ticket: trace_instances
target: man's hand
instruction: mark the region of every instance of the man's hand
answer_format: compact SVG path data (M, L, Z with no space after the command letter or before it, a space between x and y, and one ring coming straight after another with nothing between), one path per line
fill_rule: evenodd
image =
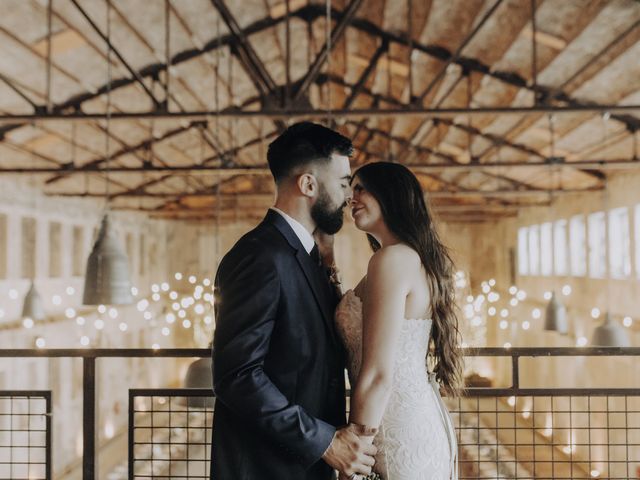
M369 475L375 462L374 456L377 452L377 448L371 444L371 438L359 437L347 428L337 430L333 440L322 458L326 463L348 477L353 474Z

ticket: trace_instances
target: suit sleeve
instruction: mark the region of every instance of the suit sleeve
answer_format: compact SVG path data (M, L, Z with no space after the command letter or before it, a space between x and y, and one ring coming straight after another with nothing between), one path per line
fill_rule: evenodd
M309 467L320 459L333 439L335 427L310 415L299 405L292 404L272 382L263 368L276 318L280 293L280 283L277 271L271 257L260 250L261 246L255 244L251 251L247 248L242 252L230 252L220 265L216 279L216 327L213 350L213 382L216 398L244 420L254 425L285 450L295 455L305 467Z

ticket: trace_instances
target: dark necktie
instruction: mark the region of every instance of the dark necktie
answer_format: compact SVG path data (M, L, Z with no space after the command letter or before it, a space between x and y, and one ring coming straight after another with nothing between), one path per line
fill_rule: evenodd
M317 244L313 244L315 245L309 253L310 256L316 265L321 266L322 266L322 264Z

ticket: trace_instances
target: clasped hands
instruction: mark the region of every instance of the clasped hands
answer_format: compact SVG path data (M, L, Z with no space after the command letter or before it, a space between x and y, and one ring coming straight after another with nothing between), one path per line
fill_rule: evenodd
M337 430L333 440L323 456L324 461L339 472L339 480L351 480L358 479L360 475L366 476L370 474L375 463L374 457L377 452L377 448L372 443L374 437L377 432L376 428L367 427L351 423L345 427Z

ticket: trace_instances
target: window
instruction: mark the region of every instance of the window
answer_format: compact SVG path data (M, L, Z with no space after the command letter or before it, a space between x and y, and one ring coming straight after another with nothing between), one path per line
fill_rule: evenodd
M531 275L538 275L540 271L540 254L539 231L539 225L534 225L529 227L528 244L529 250L529 271Z
M567 275L568 271L567 258L567 221L563 219L555 221L554 226L553 238L554 246L554 271L556 275L562 276Z
M22 278L27 278L31 279L35 277L36 245L36 222L34 218L24 217L21 225L22 233Z
M574 276L586 276L586 239L584 218L582 215L578 215L571 218L569 226L570 230L570 258L571 274Z
M596 212L588 215L588 233L589 255L589 275L593 278L604 278L606 274L606 231L605 212Z
M7 230L8 226L7 221L7 216L4 214L0 214L0 279L6 278L7 274Z
M54 278L60 277L62 272L62 264L61 231L61 224L57 222L52 222L49 226L49 277Z
M542 276L550 276L553 272L553 254L552 231L553 227L551 222L546 222L541 225L540 230L540 249L541 271Z
M527 227L521 227L518 231L518 271L520 275L528 275L529 271L528 266L528 246L527 241L528 231Z
M84 250L84 231L82 226L73 226L73 249L72 256L73 254L72 275L75 276L81 276L85 273L84 270L85 253Z
M146 251L145 246L146 240L145 236L141 234L139 237L139 275L144 276L145 274L145 266L147 258L146 257Z
M609 213L609 259L610 273L612 278L622 279L630 277L631 272L630 245L629 213L626 207L613 209Z
M636 274L639 279L640 277L640 204L635 206L634 224L635 226L635 252Z

